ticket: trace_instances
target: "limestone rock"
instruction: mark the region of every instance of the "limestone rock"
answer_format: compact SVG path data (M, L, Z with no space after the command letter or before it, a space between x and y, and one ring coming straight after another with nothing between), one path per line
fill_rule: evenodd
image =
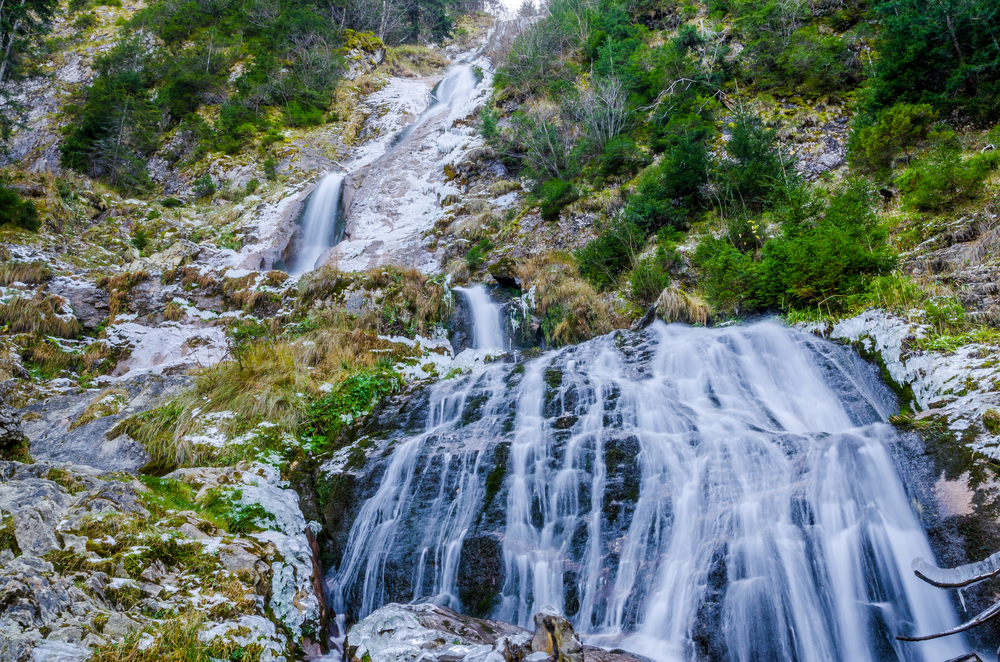
M37 511L26 509L15 513L14 518L15 538L22 553L34 556L40 557L49 552L61 548L56 537L54 527L46 523Z
M553 662L584 662L583 646L568 620L550 607L543 607L541 611L534 616L535 632L531 642L531 652L543 652L549 655L549 659Z
M57 295L69 302L74 315L86 330L94 330L108 315L110 311L109 295L107 291L85 280L72 277L64 276L53 278L49 283L47 289L50 293Z
M117 613L112 613L104 626L102 634L106 637L119 637L141 627L140 623L124 615Z

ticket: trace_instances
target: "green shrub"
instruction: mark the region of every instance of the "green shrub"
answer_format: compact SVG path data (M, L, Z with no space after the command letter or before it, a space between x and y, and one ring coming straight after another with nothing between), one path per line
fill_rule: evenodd
M252 195L258 190L260 183L256 178L252 178L246 183L245 188L246 195Z
M33 232L37 232L40 226L37 210L33 202L22 198L18 192L6 187L0 186L0 224L17 227Z
M209 174L206 174L192 182L192 193L198 198L204 198L212 196L217 191L217 186Z
M272 156L268 156L263 162L262 165L266 178L270 181L276 180L278 163Z
M974 155L964 160L958 148L944 145L913 164L894 181L903 195L902 202L908 207L922 211L942 211L978 197L982 192L986 176L1000 164L1000 156L994 151Z
M730 125L732 136L725 146L728 159L720 162L717 169L716 181L720 202L735 209L760 210L775 188L781 186L785 178L795 178L790 157L781 150L777 143L775 129L767 126L758 116L746 111L740 111L735 114Z
M348 376L337 384L329 394L309 406L307 426L317 443L315 450L320 453L336 449L337 436L341 429L354 418L370 411L382 398L398 391L401 384L399 376L392 371L375 368L356 372Z
M161 205L166 208L171 209L179 207L183 205L182 201L176 198L171 197L161 200Z
M647 169L641 174L634 194L629 198L624 211L626 217L641 230L650 233L666 226L682 227L694 212L701 208L704 200L702 190L707 181L709 158L705 141L698 134L679 136L657 164Z
M641 229L628 219L616 219L596 238L579 250L576 255L581 275L599 288L607 288L617 283L619 275L631 268L646 243L645 236Z
M870 126L856 126L850 136L848 144L848 159L852 166L868 172L875 172L888 169L896 157L901 153L908 162L910 155L910 151L928 139L937 116L932 107L927 104L897 104L878 112Z
M708 238L699 243L693 256L692 263L699 272L699 285L708 300L717 312L726 315L738 315L744 312L752 312L759 304L757 293L759 288L757 266L752 256L740 251L726 239Z
M601 155L599 171L602 177L620 176L628 178L638 172L648 164L648 159L641 151L634 140L628 136L619 136L608 142Z
M145 250L149 243L148 233L144 227L136 225L134 229L133 236L131 242L134 247L141 252Z
M563 207L575 201L578 197L571 183L560 179L550 179L541 186L539 191L540 207L540 213L543 220L554 221L558 220Z
M78 30L86 30L97 24L97 18L94 12L87 12L79 15L73 22L73 27Z
M321 124L323 120L323 110L310 105L301 103L295 100L293 100L286 105L286 112L288 124L295 127L311 126Z
M494 246L492 242L489 238L483 238L469 250L465 257L466 265L473 271L479 268L485 260L485 256L492 250Z

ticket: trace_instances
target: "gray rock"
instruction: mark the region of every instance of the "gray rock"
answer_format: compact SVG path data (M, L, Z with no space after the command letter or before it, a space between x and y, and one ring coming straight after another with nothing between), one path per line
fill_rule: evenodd
M123 636L129 632L140 628L141 624L134 620L124 615L117 613L112 613L109 617L103 629L102 633L104 636L115 637Z
M0 458L11 459L22 459L26 454L29 440L22 429L20 413L5 402L0 401Z
M83 629L78 626L68 626L53 630L45 639L49 641L55 641L69 643L78 643L82 641L84 634Z
M212 537L203 532L192 524L188 522L186 522L177 529L183 534L191 538L198 540L206 540Z
M56 277L51 280L47 286L48 291L67 300L72 308L74 316L78 319L85 329L94 330L110 314L109 295L107 291L97 287L90 282L72 277Z
M148 518L150 514L143 506L138 498L135 487L130 484L115 481L107 483L102 486L83 495L77 504L77 509L85 509L92 512L106 512L110 511L119 512L139 517L143 519Z
M80 394L58 396L31 405L22 411L36 414L22 426L31 444L31 455L37 460L63 462L92 467L105 471L136 471L149 461L149 455L139 443L125 434L110 438L108 434L118 423L129 415L150 409L179 392L190 383L190 377L142 375L116 382L115 387L126 391L129 401L120 413L97 418L71 430L71 425L100 394L90 391Z
M54 527L46 523L35 510L26 509L17 512L14 516L15 539L23 554L40 557L51 551L60 549L60 545L56 537Z

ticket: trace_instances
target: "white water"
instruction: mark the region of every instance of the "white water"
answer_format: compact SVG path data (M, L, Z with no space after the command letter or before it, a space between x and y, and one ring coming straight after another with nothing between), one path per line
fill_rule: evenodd
M915 556L934 557L889 453L896 431L884 422L893 407L858 358L808 335L767 322L744 328L700 329L655 323L643 345L616 334L545 355L528 364L520 381L511 381L511 365L494 364L479 377L441 382L433 388L425 432L396 446L376 494L364 504L352 528L345 559L333 580L340 614L348 606L363 616L389 599L383 577L387 562L413 566L413 597L461 608L455 589L461 548L481 506L489 445L509 438L502 545L505 574L494 617L531 628L533 614L546 604L560 606L590 643L619 646L664 662L699 659L821 662L895 660L938 662L967 651L962 637L919 643L897 642L895 634L941 632L957 623L946 593L917 580L908 567ZM462 419L466 402L483 401L481 417L471 422ZM424 484L434 484L437 496L427 505L417 495ZM511 435L502 425L512 407L516 412ZM424 537L408 557L407 537Z
M340 200L344 176L339 173L330 173L323 177L309 197L302 219L302 238L297 254L290 262L289 275L298 276L314 269L319 258L330 248L338 242L343 231L343 224L341 218Z
M446 110L469 99L473 94L477 86L477 80L471 64L460 64L453 67L447 75L437 85L433 91L430 105L408 126L400 134L392 143L392 149L404 142L409 135L429 119Z
M505 348L504 337L501 321L500 307L492 302L485 287L481 285L474 285L469 287L458 287L454 290L463 293L471 310L473 325L473 349L482 349Z

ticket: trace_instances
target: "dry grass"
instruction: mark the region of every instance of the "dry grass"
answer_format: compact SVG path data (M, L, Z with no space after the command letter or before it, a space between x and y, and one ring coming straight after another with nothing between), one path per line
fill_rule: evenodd
M662 291L656 302L657 312L665 322L681 322L702 325L706 325L710 307L700 296L687 292L678 283L673 283Z
M185 315L184 308L172 300L166 304L163 313L163 319L166 321L180 321Z
M50 279L53 275L51 268L43 262L39 261L26 262L9 261L0 263L0 286L8 286L16 282L27 284L40 284Z
M136 271L134 272L125 272L112 276L106 276L99 278L96 282L97 287L108 289L110 295L109 306L110 310L109 322L113 321L116 316L128 310L129 291L137 285L151 277L147 271Z
M388 56L393 68L393 74L411 77L424 76L440 72L449 64L448 59L438 51L420 45L402 45L388 49Z
M6 331L11 334L26 333L38 336L54 336L64 338L74 338L80 335L81 330L79 321L73 317L59 314L63 302L62 298L52 295L39 295L30 298L19 296L12 297L4 304L0 304L0 325L7 326Z
M536 288L536 313L543 319L543 330L548 340L558 345L574 344L609 332L618 327L626 325L627 321L606 302L601 299L591 285L579 277L575 260L570 254L563 252L554 252L532 258L521 264L518 270L518 277L524 289Z
M520 182L517 180L511 180L501 179L493 183L488 187L487 192L493 196L501 196L511 192L519 190L522 188Z

